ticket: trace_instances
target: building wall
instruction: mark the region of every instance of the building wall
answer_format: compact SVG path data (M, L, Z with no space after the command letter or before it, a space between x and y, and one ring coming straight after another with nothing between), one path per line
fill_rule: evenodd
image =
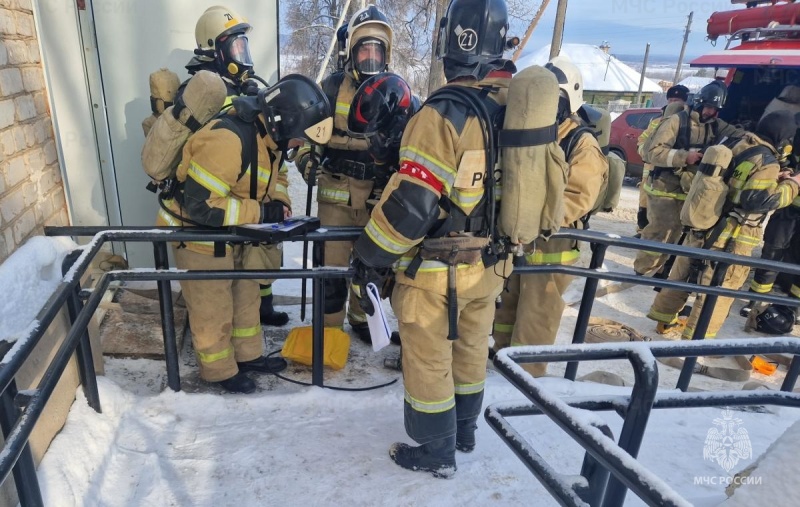
M0 263L31 236L43 234L43 225L69 225L64 189L61 177L44 79L39 46L34 25L31 0L0 0Z
M39 45L35 29L31 0L0 0L0 264L31 236L43 234L44 225L69 225L64 188L61 177L44 79ZM60 430L73 403L79 380L74 357L68 365L30 438L30 443L36 464L40 462L51 441ZM18 389L29 389L37 384L67 331L68 323L62 311L17 376ZM13 477L9 477L0 489L0 505L17 505Z

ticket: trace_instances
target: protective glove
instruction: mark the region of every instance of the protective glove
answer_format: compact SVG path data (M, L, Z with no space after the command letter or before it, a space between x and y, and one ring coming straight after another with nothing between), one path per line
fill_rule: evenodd
M284 203L274 200L261 204L261 214L260 223L273 223L282 222L284 219Z
M259 84L257 80L251 79L246 79L240 87L242 94L248 96L257 96L259 89Z
M312 158L312 153L305 153L297 159L296 165L306 183L312 186L316 186L319 173L319 155L314 154ZM312 170L314 174L312 179Z
M361 308L370 316L374 315L375 309L367 293L366 287L369 283L373 283L377 287L381 287L390 275L391 271L389 267L381 268L375 268L367 265L357 257L351 258L351 267L355 272L352 281L351 287L356 294Z
M381 132L377 132L368 138L368 152L376 162L385 162L389 156L391 151L389 145L388 138Z

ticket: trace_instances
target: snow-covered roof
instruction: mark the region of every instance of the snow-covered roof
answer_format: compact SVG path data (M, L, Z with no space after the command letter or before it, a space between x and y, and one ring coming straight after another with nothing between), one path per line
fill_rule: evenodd
M690 93L697 93L702 87L711 82L714 78L706 77L691 76L682 80L677 84L685 86L688 88Z
M562 44L561 55L567 55L580 70L584 80L584 89L590 91L629 92L637 92L641 74L611 55L607 54L597 46L584 44ZM544 65L549 61L550 44L542 47L537 51L524 55L517 61L517 68L521 69L534 65ZM649 78L645 78L642 91L646 93L655 93L664 91L657 83Z

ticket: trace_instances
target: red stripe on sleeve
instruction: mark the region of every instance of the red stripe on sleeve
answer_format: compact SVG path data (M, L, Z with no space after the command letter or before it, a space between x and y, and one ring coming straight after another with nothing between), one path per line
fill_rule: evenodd
M426 168L420 164L405 159L402 163L398 172L419 180L429 185L441 194L443 191L443 184Z

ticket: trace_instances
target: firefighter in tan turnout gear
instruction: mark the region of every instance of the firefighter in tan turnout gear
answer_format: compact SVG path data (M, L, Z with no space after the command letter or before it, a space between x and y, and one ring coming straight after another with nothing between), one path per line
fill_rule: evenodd
M647 194L647 212L648 224L641 233L641 238L664 243L677 243L680 239L682 228L679 215L694 174L706 148L725 139L741 137L745 132L717 118L719 110L723 107L727 92L724 84L719 81L713 81L702 88L695 99L694 106L671 116L660 124L645 146L645 160L654 166L647 181L642 183ZM640 250L634 262L634 269L637 274L649 274L661 269L668 256L655 252ZM665 278L667 273L659 274Z
M579 70L567 57L557 56L545 66L556 75L561 91L558 116L558 140L565 153L569 168L567 185L564 195L565 212L562 227L582 228L582 218L593 209L608 173L608 163L591 129L585 126L577 114L583 102L583 81ZM495 343L493 348L495 352L508 346L554 344L565 304L562 296L573 277L561 274L513 274L510 279L507 292L503 292L501 305L496 314L493 335ZM580 258L577 242L563 239L553 239L546 241L538 240L526 248L525 262L529 265L558 264L575 264ZM534 376L543 376L546 370L546 363L531 363L522 366Z
M308 180L310 168L315 164L310 159L315 155L321 163L317 175L317 190L318 214L322 226L365 226L369 219L368 200L376 197L376 181L381 181L381 189L388 179L388 175L378 174L389 168L376 164L370 151L370 140L354 137L348 133L347 119L354 95L364 80L387 70L391 60L392 30L384 14L373 4L353 14L347 29L346 51L347 57L344 69L327 77L321 84L334 110L334 133L329 143L317 154L311 154L311 146L301 148L296 156L297 166L304 171L304 177ZM325 279L325 327L342 328L346 316L353 330L363 342L372 343L366 318L349 286L348 279ZM325 242L322 263L326 266L348 267L353 245L350 241ZM319 263L319 252L315 252Z
M486 353L496 300L513 265L497 243L493 220L496 208L494 158L491 148L494 121L504 111L514 64L503 58L509 22L505 0L452 0L440 25L438 56L442 58L447 85L433 93L419 112L410 119L400 146L400 171L392 176L365 229L354 245L353 284L367 313L373 310L362 289L370 282L378 284L394 270L397 280L390 298L403 341L404 415L406 433L420 446L396 443L390 447L390 459L405 469L427 472L438 478L451 478L456 470L456 451L471 452L475 446L475 432L482 405L486 372ZM551 86L552 110L547 128L548 140L539 142L536 148L548 146L562 156L555 143L555 114L557 86L551 75L541 69Z
M758 123L755 133L748 133L730 150L722 146L710 147L700 166L685 206L681 213L682 221L691 227L684 245L731 252L738 255L750 256L753 249L759 245L762 237L762 225L771 210L789 206L800 190L800 177L781 173L780 162L786 156L794 138L797 126L793 115L785 110L768 114ZM679 312L688 298L688 293L669 289L661 289L647 316L663 325L675 323ZM713 271L712 266L704 266L702 260L678 257L668 277L672 280L710 282ZM733 299L719 296L704 338L714 338L727 317ZM699 192L693 187L706 183L700 179L713 177L728 185L722 187L721 211L718 215L712 211L713 207L708 192ZM735 265L728 268L722 283L723 288L740 289L749 275L749 267ZM704 301L704 296L699 295L682 334L684 339L691 339ZM732 154L721 167L715 166L714 155L725 150Z
M279 171L283 153L290 147L305 140L322 143L327 141L331 133L330 107L322 91L309 78L290 74L269 89L262 89L257 96L235 98L231 107L190 137L183 149L183 156L177 171L178 186L174 199L166 201L158 216L158 225L170 226L199 225L218 227L240 224L281 221L290 215L291 202L287 193L287 176ZM180 282L188 309L193 342L202 380L218 383L228 391L247 393L255 391L255 384L244 372L275 372L287 367L283 358L267 358L263 356L263 335L259 320L258 282L254 280L193 280ZM173 246L178 269L213 270L245 269L245 246L240 244L188 242Z
M667 103L662 109L662 115L657 117L650 121L647 128L641 133L637 141L637 150L644 163L643 165L641 181L639 187L639 208L637 214L637 237L641 237L641 231L648 225L647 212L647 193L645 190L645 183L648 179L653 166L644 159L646 155L644 149L647 141L654 132L660 123L670 116L682 110L688 99L689 89L682 85L676 85L669 88L666 93Z
M218 74L226 85L227 93L223 108L229 107L233 99L242 95L253 95L259 92L258 84L253 78L254 65L250 53L247 34L253 29L246 19L227 7L221 6L212 6L206 10L196 23L195 32L196 45L195 55L186 66L188 73L194 75L201 70L207 70ZM248 269L280 269L282 258L281 244L262 244L247 246ZM273 304L272 280L261 280L260 287L261 302L259 310L261 323L278 327L284 325L290 320L286 312L275 312ZM288 178L284 174L277 190L285 194L287 190L283 183ZM178 97L182 94L188 80L178 89ZM281 166L280 171L286 173L286 168Z

